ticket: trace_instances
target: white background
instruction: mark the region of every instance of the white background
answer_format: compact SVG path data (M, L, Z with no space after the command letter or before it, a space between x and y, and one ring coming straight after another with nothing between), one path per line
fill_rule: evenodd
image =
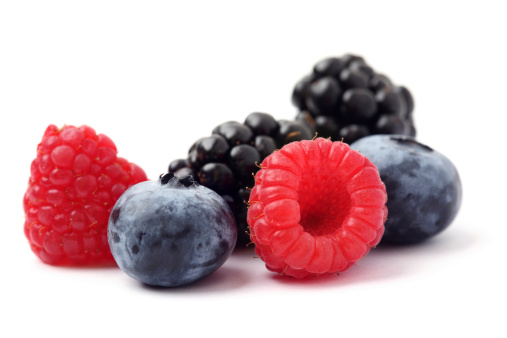
M199 1L1 1L0 16L1 216L1 336L26 337L132 337L185 337L199 334L244 337L316 336L365 337L472 336L505 337L506 269L504 245L507 238L505 160L507 57L505 46L507 28L502 1L257 1L253 2ZM36 148L47 125L89 125L114 139L121 156L143 167L151 179L159 176L173 159L185 156L189 146L219 123L229 120L243 121L247 114L259 110L280 118L292 119L297 111L290 103L291 88L320 59L350 52L362 55L376 69L412 90L416 103L415 115L419 140L448 156L456 165L463 181L464 197L460 213L448 230L433 239L414 247L378 248L344 274L305 281L289 280L268 272L251 251L237 252L212 277L181 289L149 289L115 268L60 268L44 265L32 253L23 234L22 200Z

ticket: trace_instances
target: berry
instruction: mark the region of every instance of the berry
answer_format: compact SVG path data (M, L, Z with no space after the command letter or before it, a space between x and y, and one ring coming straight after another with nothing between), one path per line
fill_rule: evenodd
M40 143L37 148L37 156L32 162L28 188L23 201L25 216L24 231L32 250L43 262L54 265L83 265L114 262L107 241L107 223L110 212L118 198L129 187L148 178L140 167L117 156L117 149L112 140L103 134L97 135L93 129L87 126L76 127L68 125L60 129L51 124L46 130Z
M222 196L230 206L235 216L238 232L238 238L237 245L244 247L250 242L246 218L247 208L246 201L248 201L250 192L247 188L253 187L254 183L253 175L259 170L258 164L278 148L282 147L289 142L310 139L314 136L314 132L307 124L300 121L276 120L270 115L265 113L255 112L248 115L243 124L235 121L231 121L223 123L214 128L211 136L199 138L190 148L187 159L176 159L169 164L168 171L180 178L191 175L202 185L213 190Z
M462 188L459 175L453 163L443 155L429 147L418 142L413 137L403 136L376 135L367 137L354 143L350 146L366 156L377 166L381 178L385 184L389 198L387 205L391 214L385 225L385 233L382 239L382 243L404 244L417 243L436 235L449 226L456 216L460 207L462 198Z
M210 189L196 183L191 176L179 179L170 173L160 177L159 181L149 181L140 183L130 188L119 198L112 211L109 219L108 238L112 253L119 267L131 277L149 285L168 287L175 287L189 284L208 276L222 266L234 249L237 233L233 214L224 199Z
M347 143L351 143L360 138L374 134L398 134L415 136L416 132L413 120L414 101L410 92L406 87L394 85L392 81L384 75L376 73L361 57L348 54L339 58L333 57L322 60L315 65L311 74L304 77L295 85L292 95L292 103L300 110L295 120L304 121L316 131L320 137L330 137L336 140L342 139ZM323 116L326 116L327 123L323 123Z
M262 168L255 176L256 183L250 195L247 219L257 255L264 261L268 270L297 278L344 271L368 253L380 240L384 230L384 223L387 216L387 209L385 205L387 198L385 187L376 168L367 158L344 143L318 138L316 140L293 142L267 157L262 163Z

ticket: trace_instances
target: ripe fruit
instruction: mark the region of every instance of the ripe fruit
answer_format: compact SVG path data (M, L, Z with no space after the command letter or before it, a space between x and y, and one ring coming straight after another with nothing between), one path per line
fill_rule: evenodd
M349 144L360 138L373 134L398 134L415 136L415 129L413 119L414 102L411 93L404 86L396 86L384 75L376 73L365 61L362 57L348 54L339 58L331 57L318 62L314 67L312 74L306 76L296 84L292 94L292 102L300 111L295 119L304 121L314 128L320 137L330 137L335 140L343 139Z
M255 176L256 183L250 195L248 214L248 222L257 255L263 260L269 270L293 277L302 278L309 275L330 273L344 271L364 256L379 242L384 230L383 225L387 215L385 186L380 179L377 169L367 158L343 143L317 138L317 140L293 142L267 157L262 164L262 168Z
M189 284L207 276L219 268L231 254L236 242L237 232L233 214L224 200L213 191L196 183L191 176L179 179L170 173L163 176L157 181L142 182L128 189L119 199L114 207L109 220L108 237L112 253L120 268L130 276L144 283L155 286L174 287Z
M68 125L60 129L51 124L46 130L41 142L37 148L37 156L31 164L31 174L28 188L24 196L23 203L25 214L24 232L34 253L45 263L56 265L80 265L113 262L106 235L109 214L115 202L128 187L139 182L146 180L146 175L141 168L117 156L117 149L112 140L103 134L97 135L93 129L87 126L76 127Z
M168 171L179 177L191 175L201 184L213 190L222 196L229 204L235 216L238 229L238 245L243 247L251 241L246 231L248 226L246 220L247 206L250 190L246 189L254 186L253 174L260 169L256 166L267 156L277 149L290 142L312 138L314 134L306 124L299 121L275 120L271 115L264 113L252 113L245 118L244 124L233 121L222 123L213 129L212 135L198 139L190 148L187 159L176 159L169 164Z
M389 218L385 224L385 233L382 239L382 243L408 244L422 241L439 233L450 225L459 211L462 198L462 187L459 175L453 163L443 155L429 147L417 142L414 138L403 136L376 135L364 138L352 144L352 148L357 150L367 157L377 166L381 178L385 184L389 198L387 203L390 213Z

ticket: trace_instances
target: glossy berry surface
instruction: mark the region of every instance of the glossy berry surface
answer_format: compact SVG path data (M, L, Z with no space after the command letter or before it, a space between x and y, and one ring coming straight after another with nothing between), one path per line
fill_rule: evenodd
M107 241L107 226L109 215L116 201L127 188L139 182L147 180L146 174L140 167L117 156L117 149L112 140L103 134L96 134L95 130L87 126L76 127L66 126L60 129L51 124L46 130L40 143L37 148L37 156L31 164L31 174L28 187L23 200L25 215L24 231L32 250L43 262L54 265L84 265L104 263L114 263Z
M248 115L243 123L232 121L221 123L212 130L212 135L203 137L197 140L189 149L187 158L173 160L168 167L168 171L181 178L190 175L200 184L209 188L221 195L227 201L235 216L238 229L238 238L237 245L244 248L250 241L246 219L247 207L246 202L254 183L253 175L259 170L258 166L266 156L290 142L314 138L314 132L306 123L299 121L277 120L268 113L255 112Z
M357 261L366 255L380 240L384 231L384 223L387 216L387 209L385 205L387 197L385 188L374 165L365 157L344 143L319 138L315 140L290 143L266 158L262 164L262 168L255 176L256 183L250 195L247 219L257 255L264 261L268 270L297 278L345 271Z
M235 247L237 232L233 214L223 199L213 191L195 182L191 176L180 179L171 174L166 174L157 181L147 181L136 185L127 190L116 203L109 219L108 238L112 253L120 268L131 277L148 285L167 287L176 287L186 285L206 277L223 265Z
M458 213L462 198L462 186L458 171L450 160L435 150L418 142L414 138L403 136L376 135L364 138L352 144L352 148L357 150L370 159L377 167L381 177L386 186L388 197L389 218L385 224L385 233L382 239L382 243L406 244L417 243L434 236L442 231L450 225Z
M292 93L292 102L299 110L296 120L304 121L317 132L320 137L326 138L330 137L334 140L342 140L349 144L363 137L376 134L395 134L415 136L416 132L413 119L414 101L410 92L405 86L397 86L386 76L377 72L360 56L348 54L339 57L331 57L322 60L315 65L311 74L304 76L295 86ZM324 115L328 123L323 123Z

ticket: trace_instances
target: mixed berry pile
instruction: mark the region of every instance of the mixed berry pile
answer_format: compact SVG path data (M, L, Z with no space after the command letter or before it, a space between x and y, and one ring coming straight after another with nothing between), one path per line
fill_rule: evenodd
M87 126L48 127L37 150L23 203L25 214L25 235L33 251L43 262L54 265L90 265L116 262L128 275L146 284L169 287L186 285L206 277L221 267L235 249L251 245L270 271L297 278L301 278L345 271L378 245L417 243L435 236L451 224L461 205L462 188L458 172L450 160L430 147L417 142L413 116L414 102L408 88L394 84L387 76L377 73L359 56L346 55L324 59L316 64L312 73L296 83L291 100L299 111L294 120L277 120L267 113L251 113L242 123L234 121L224 122L190 146L187 158L170 161L167 172L154 181L148 181L145 173L140 167L117 156L117 148L111 139Z
M192 176L200 184L209 188L222 196L234 213L238 229L238 238L237 245L243 247L251 241L248 232L246 201L249 200L250 190L255 184L253 176L259 169L258 165L269 155L286 144L296 141L310 139L314 136L313 131L305 124L299 121L277 120L269 114L256 112L248 115L243 123L232 121L222 123L213 129L211 135L199 139L189 148L187 159L178 159L171 162L168 167L168 172L173 173L178 177Z

